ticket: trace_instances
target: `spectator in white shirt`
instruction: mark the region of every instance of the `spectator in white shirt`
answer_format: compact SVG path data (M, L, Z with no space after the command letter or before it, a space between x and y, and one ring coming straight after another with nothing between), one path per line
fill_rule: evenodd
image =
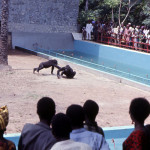
M87 40L91 40L91 33L93 29L93 25L92 25L91 21L88 21L87 25L86 23L86 38Z

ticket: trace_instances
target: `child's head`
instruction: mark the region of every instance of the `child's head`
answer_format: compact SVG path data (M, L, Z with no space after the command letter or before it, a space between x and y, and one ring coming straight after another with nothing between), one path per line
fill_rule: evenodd
M48 97L44 97L40 99L37 104L37 114L38 114L40 119L43 120L51 121L52 118L55 114L55 102L53 101L54 100Z
M95 121L95 119L99 111L99 107L97 103L95 101L91 100L88 100L84 103L83 108L85 113L85 117L86 116L88 120Z
M82 109L82 106L75 104L73 104L69 106L66 111L66 115L70 118L72 126L72 127L81 128L83 127L83 123L85 119L83 107Z
M134 121L138 121L140 123L144 123L145 119L149 116L150 112L150 105L147 99L143 98L136 98L132 100L129 108L129 112L132 120Z
M68 118L65 114L61 113L59 113L55 115L52 120L52 132L55 137L55 138L59 140L60 139L66 139L68 138L69 140L69 136L72 129L71 128L71 123L69 117Z

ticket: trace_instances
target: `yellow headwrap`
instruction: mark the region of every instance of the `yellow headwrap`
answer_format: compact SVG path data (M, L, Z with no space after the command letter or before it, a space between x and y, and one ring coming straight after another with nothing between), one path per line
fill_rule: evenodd
M7 125L8 125L9 118L9 114L7 106L4 106L0 108L0 130L5 130Z

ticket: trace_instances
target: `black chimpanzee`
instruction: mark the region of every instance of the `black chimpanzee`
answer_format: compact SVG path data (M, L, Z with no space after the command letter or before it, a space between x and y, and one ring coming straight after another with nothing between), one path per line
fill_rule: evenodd
M68 65L66 65L66 66L58 69L57 74L58 80L61 76L65 75L67 79L68 78L73 78L76 74L75 70L74 72L73 69ZM61 71L61 75L59 74Z
M57 67L55 68L60 69L60 66L59 68L57 60L53 59L49 60L45 62L40 63L38 68L34 68L33 71L34 74L36 70L39 74L39 71L44 68L47 68L52 67L51 70L51 74L53 74L54 67Z

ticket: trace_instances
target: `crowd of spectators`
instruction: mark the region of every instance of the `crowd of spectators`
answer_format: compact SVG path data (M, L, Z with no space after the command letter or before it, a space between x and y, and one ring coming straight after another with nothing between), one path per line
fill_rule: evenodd
M146 26L137 26L130 24L132 23L125 24L127 25L121 24L120 26L116 26L115 23L111 22L95 21L88 21L88 22L85 27L82 28L82 39L85 40L91 40L102 43L110 44L122 47L126 47L132 49L144 51L146 49L148 53L150 50L150 29ZM91 37L92 35L92 39Z
M91 100L87 100L82 106L77 104L72 104L66 109L66 113L60 113L56 114L56 106L54 100L48 97L43 97L38 101L37 106L37 113L40 119L39 123L35 124L28 124L30 123L25 124L21 133L18 146L18 150L110 150L108 143L106 142L104 133L102 128L97 125L96 118L98 114L99 110L99 106L95 101ZM150 112L150 104L147 99L139 97L132 100L129 108L129 112L131 119L134 124L135 128L129 136L123 143L123 150L150 150L150 125L144 125L145 119L149 116ZM13 142L9 141L3 137L4 131L6 131L6 127L8 123L8 110L6 106L0 108L0 150L16 150L15 144Z

